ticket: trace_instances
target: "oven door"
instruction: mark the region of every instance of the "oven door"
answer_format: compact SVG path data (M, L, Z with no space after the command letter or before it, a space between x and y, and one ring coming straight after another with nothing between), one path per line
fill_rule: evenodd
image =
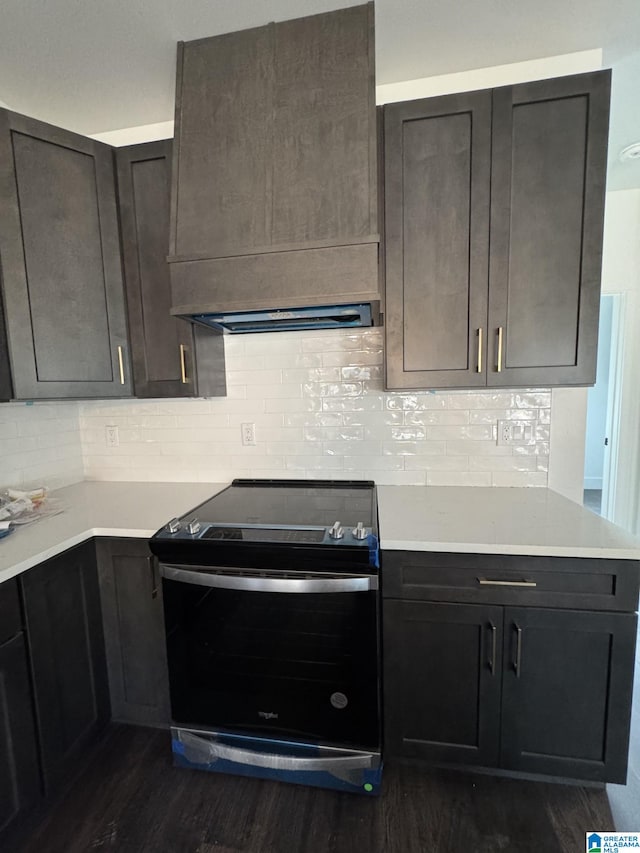
M379 749L380 739L379 711L377 577L322 574L263 573L161 564L173 724L182 728L223 730L360 749Z

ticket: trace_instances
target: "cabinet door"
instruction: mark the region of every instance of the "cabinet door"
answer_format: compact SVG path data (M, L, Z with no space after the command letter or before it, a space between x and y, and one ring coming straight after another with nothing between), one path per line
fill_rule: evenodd
M100 731L109 719L109 703L100 602L94 545L92 541L64 553L28 571L21 576L27 631L29 641L37 720L46 793L54 792L74 768L85 747Z
M486 384L486 364L491 116L491 92L487 91L388 105L384 110L386 301L386 388L395 389L480 386Z
M40 795L40 776L36 745L36 738L31 694L23 634L20 632L0 647L0 842L3 833Z
M127 334L115 193L115 178L111 148L95 141L7 111L0 111L0 242L6 322L15 398L22 399L128 396L132 392L127 354Z
M388 757L422 758L437 762L452 762L470 765L495 766L498 758L499 742L503 612L501 607L384 600L384 640L385 750Z
M184 397L196 394L193 362L194 352L192 324L170 315L171 302L168 260L171 160L172 140L155 142L121 148L116 151L124 265L135 392L137 397Z
M169 696L161 585L157 567L146 542L126 540L104 540L97 543L103 616L113 718L121 722L168 727L170 721Z
M505 612L505 634L502 721L501 766L509 769L589 780L625 783L626 777L635 643L637 618L635 614L586 612L520 608L507 608Z
M591 384L595 383L610 84L610 71L524 84L494 90L493 99L489 337L489 386Z

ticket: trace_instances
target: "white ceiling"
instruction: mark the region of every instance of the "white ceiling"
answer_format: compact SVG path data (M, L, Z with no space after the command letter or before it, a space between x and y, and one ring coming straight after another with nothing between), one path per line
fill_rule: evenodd
M0 99L15 110L87 134L164 121L173 118L175 42L352 5L353 0L2 0L0 39ZM389 83L602 47L605 65L614 67L612 118L610 188L640 186L640 161L624 167L613 164L619 149L640 138L640 114L636 94L640 89L640 0L456 0L376 0L377 83Z

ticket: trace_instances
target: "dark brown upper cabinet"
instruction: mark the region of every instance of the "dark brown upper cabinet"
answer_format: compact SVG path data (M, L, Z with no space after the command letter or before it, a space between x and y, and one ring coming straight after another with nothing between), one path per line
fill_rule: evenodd
M486 326L491 137L491 92L487 91L394 104L385 108L385 127L386 383L389 388L473 387L485 384L486 342L477 330Z
M385 113L386 385L390 389L593 384L595 380L610 87L609 70L465 94L387 105Z
M167 258L169 234L171 164L172 139L118 148L116 152L123 258L131 344L135 396L140 398L161 397L219 396L226 394L223 336L172 316L170 312L170 285Z
M95 141L8 111L0 110L0 249L6 342L11 368L10 377L0 368L0 392L4 398L26 399L114 397L129 396L132 390L118 228L112 149ZM0 356L4 347L0 340Z
M375 99L373 3L332 12L179 44L170 251L172 313L186 315L199 312L294 307L379 299L378 280L377 152Z
M493 128L488 328L490 337L489 385L586 385L595 383L598 330L611 73L603 72L524 84L493 91Z

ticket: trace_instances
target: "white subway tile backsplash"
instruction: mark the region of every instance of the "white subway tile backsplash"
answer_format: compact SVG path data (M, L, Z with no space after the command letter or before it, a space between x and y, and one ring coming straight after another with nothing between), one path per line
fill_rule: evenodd
M464 440L448 440L446 443L446 451L447 455L484 456L496 457L513 455L516 446L502 446L490 441L476 441Z
M427 473L427 484L434 486L492 486L491 473L451 472L433 471Z
M431 440L456 440L469 439L477 441L490 441L494 440L494 433L495 427L491 425L469 425L457 426L451 425L449 426L429 426L427 429L427 437Z
M547 485L547 473L539 471L515 472L495 471L491 473L491 485L505 487L543 487Z
M225 338L228 397L192 400L126 400L32 405L4 404L0 409L0 485L37 482L44 477L54 486L87 478L111 480L224 481L238 476L368 478L387 484L543 486L547 484L552 395L547 389L458 392L454 391L383 392L383 331L379 329L252 335ZM528 444L497 446L497 420L526 420L534 425L534 439ZM242 446L240 424L247 422L256 424L256 446ZM105 426L119 426L119 447L106 447Z
M83 456L79 417L79 405L75 402L58 403L4 403L0 405L0 487L45 485L51 488L56 488L82 480L84 476Z
M431 409L432 410L407 411L404 416L405 424L436 425L465 425L470 423L470 412L465 410Z
M511 472L516 471L520 472L533 471L537 470L536 456L529 456L519 455L517 456L505 456L497 457L483 456L471 457L469 460L469 471Z
M405 469L410 470L417 469L429 471L456 471L460 472L469 470L469 458L460 456L442 456L434 455L430 456L424 455L420 456L407 457L405 460Z

